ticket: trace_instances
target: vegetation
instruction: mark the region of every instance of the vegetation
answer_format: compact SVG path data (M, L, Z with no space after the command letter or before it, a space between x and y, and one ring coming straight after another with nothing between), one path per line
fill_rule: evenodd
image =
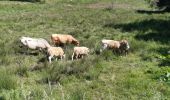
M0 0L1 1L16 1L29 2L36 2L45 3L45 0Z
M152 5L150 6L154 6L160 9L162 9L166 11L170 11L170 1L168 0L146 0Z
M148 100L163 99L168 100L170 97L170 47L170 14L167 12L148 12L153 10L146 1L140 0L62 0L46 0L46 3L35 3L15 1L0 1L0 47L1 45L0 54L0 99L9 100L9 99L16 100L31 99L35 100L46 99L64 99L68 100L93 99L102 99L106 100L111 99L115 100L116 99L120 100L124 99L135 100L140 99ZM47 60L45 54L41 53L37 54L32 53L28 54L24 54L25 49L20 47L19 39L21 36L40 37L47 39L51 44L50 35L54 33L70 34L80 40L80 45L89 47L91 50L91 54L83 59L71 61L71 56L73 49L73 45L68 45L65 50L66 54L66 59L62 61L53 61L50 65ZM100 54L96 54L100 48L100 40L104 38L107 39L113 39L118 40L123 39L127 39L131 46L129 54L126 56L120 56L115 54L110 51L105 51ZM144 10L141 14L138 10Z

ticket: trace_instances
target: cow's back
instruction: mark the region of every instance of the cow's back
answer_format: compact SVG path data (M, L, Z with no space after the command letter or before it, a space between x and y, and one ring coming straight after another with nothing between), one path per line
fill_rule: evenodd
M54 40L62 43L66 43L71 41L72 37L71 35L59 34L52 34L52 39L54 39Z

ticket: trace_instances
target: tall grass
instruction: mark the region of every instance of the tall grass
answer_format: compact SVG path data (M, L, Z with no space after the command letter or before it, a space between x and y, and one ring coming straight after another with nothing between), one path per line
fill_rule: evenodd
M45 0L0 0L1 1L17 1L30 2L38 2L45 3Z
M10 75L10 73L8 73L5 71L1 71L0 76L1 77L0 80L0 91L5 90L3 89L7 90L16 89L17 87L17 78L14 76Z

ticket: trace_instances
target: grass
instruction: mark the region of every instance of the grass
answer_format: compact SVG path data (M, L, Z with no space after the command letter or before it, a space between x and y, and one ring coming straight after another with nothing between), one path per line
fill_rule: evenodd
M134 100L138 99L147 100L163 99L168 100L170 91L170 83L169 78L164 79L167 72L170 72L170 64L168 51L170 50L169 21L170 14L167 12L154 12L154 9L150 7L146 1L136 0L75 0L46 0L45 3L35 3L15 1L0 1L0 47L1 45L0 54L0 99L10 99L15 100L32 99L36 100L45 99L64 99L68 100L93 99L120 100L125 99ZM45 55L41 53L38 55L26 55L21 53L25 50L19 47L20 44L18 40L21 36L40 37L44 38L51 43L50 36L52 33L70 34L77 38L80 42L80 45L89 47L92 52L90 56L80 60L71 61L71 57L73 45L67 46L66 55L66 59L63 61L53 61L51 65L48 62ZM100 40L104 38L107 39L116 39L114 40L127 39L129 42L131 47L130 52L127 56L119 56L114 54L110 51L105 51L98 56L95 52L99 51L100 47ZM138 11L142 9L142 13Z

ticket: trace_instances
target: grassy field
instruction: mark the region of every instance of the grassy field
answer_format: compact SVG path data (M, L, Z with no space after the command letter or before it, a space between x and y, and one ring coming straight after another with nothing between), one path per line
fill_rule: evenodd
M0 1L0 47L1 45L0 54L0 99L5 100L22 100L26 99L31 100L108 100L168 100L170 97L170 77L165 76L169 72L170 74L170 53L168 54L170 50L170 13L166 12L156 12L154 8L151 8L147 2L143 0L48 0L44 3L36 3L13 1ZM71 57L73 45L67 46L66 55L66 59L63 61L53 61L51 65L48 62L45 55L41 53L38 55L29 55L21 54L24 50L19 47L19 38L22 36L39 37L47 39L51 44L50 35L55 33L66 34L71 34L79 40L81 46L86 46L90 48L92 52L90 56L80 60L71 61ZM117 56L110 51L106 51L99 55L93 53L100 49L100 42L102 38L109 39L116 39L114 40L127 39L129 42L131 47L130 52L127 56Z

